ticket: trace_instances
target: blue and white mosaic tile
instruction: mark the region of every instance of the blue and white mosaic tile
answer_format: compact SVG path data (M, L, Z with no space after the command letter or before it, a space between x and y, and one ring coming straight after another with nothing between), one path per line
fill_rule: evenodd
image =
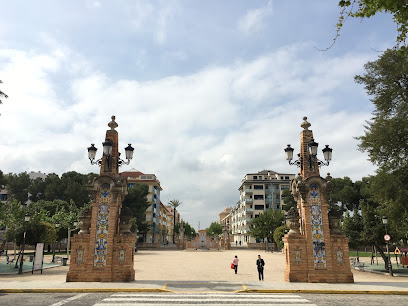
M109 220L109 212L111 199L110 188L110 184L103 184L101 192L99 197L98 210L96 232L95 248L94 259L94 268L104 268L106 264L108 238Z
M319 186L316 184L311 184L309 194L309 202L311 214L311 227L312 235L313 249L314 263L315 269L322 270L327 268L326 257L326 253L324 239L323 225L322 212L322 208L319 190Z

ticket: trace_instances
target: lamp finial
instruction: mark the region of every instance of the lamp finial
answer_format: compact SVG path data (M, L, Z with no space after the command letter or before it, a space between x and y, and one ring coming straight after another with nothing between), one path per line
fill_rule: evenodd
M305 116L304 115L303 120L304 120L301 125L301 126L304 130L308 130L308 128L312 125L307 121L307 117Z
M118 128L118 125L115 121L115 117L114 115L111 117L112 121L108 123L108 126L112 129L110 130L114 130L117 126Z

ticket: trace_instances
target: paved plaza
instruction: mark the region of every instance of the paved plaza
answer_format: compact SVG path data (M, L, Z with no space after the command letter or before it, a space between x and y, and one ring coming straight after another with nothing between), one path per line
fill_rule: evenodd
M45 269L41 275L39 271L22 275L0 275L0 289L4 291L27 290L44 290L45 292L55 290L67 291L72 290L79 291L88 289L99 290L147 290L196 291L223 291L227 292L238 291L274 291L278 292L301 291L359 291L396 292L408 294L408 278L400 277L391 277L387 275L364 272L353 270L355 284L288 283L283 280L285 255L281 253L265 253L264 251L243 249L223 251L189 251L167 250L139 250L135 256L135 262L136 280L128 283L82 283L65 281L68 266ZM255 263L259 253L265 260L265 281L259 282ZM230 266L235 254L240 259L237 276ZM51 256L45 256L45 262L51 261Z

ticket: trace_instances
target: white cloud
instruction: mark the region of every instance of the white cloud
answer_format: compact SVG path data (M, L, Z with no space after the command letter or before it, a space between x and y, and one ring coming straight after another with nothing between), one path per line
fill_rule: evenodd
M265 6L257 9L248 10L246 14L238 22L238 28L242 33L248 34L258 32L265 26L266 18L270 17L273 13L272 1L270 0Z
M77 55L64 50L63 56L53 48L48 54L10 50L0 50L0 58L5 64L0 72L4 82L2 88L10 97L2 107L0 126L3 136L0 146L0 163L4 172L15 172L35 170L61 173L72 169L84 173L98 170L88 164L86 148L93 141L100 150L111 114L117 116L121 152L129 141L135 148L134 159L129 167L157 175L163 187L162 202L178 197L184 204L180 208L184 218L196 227L199 219L203 228L216 219L218 213L238 200L238 188L245 173L269 169L281 172L297 173L297 169L288 165L284 158L283 148L289 143L298 150L300 124L304 115L308 116L317 141L322 149L327 142L333 149L333 161L321 174L330 171L334 177L349 176L355 180L374 171L364 154L357 151L357 142L352 137L363 134L363 124L371 115L363 112L333 111L333 105L337 106L348 93L343 92L353 81L353 77L368 59L365 55L350 55L329 59L315 57L299 60L300 47L296 46L283 48L248 62L238 62L229 66L210 66L188 76L173 76L145 82L129 79L111 79L105 72L90 68L85 62L83 70L71 71L69 64ZM61 74L67 76L69 96L61 98L56 77Z
M133 31L140 33L151 33L153 41L159 45L163 44L166 42L169 25L175 16L177 11L178 6L176 1L159 1L158 5L154 5L145 1L134 1L132 4L126 7L126 14L128 15Z

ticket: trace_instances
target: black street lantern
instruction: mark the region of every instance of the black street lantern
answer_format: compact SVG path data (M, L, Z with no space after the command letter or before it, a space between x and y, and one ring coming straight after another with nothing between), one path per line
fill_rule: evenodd
M113 143L108 138L106 141L102 143L103 147L103 154L106 156L111 156L112 152Z
M90 148L89 146L88 149L88 157L91 161L91 164L94 159L95 159L96 155L97 148L93 145L95 144L91 144Z
M310 147L310 155L315 156L317 156L318 145L319 144L315 142L313 138L308 144L309 149Z
M323 151L325 161L330 162L332 158L332 150L333 149L329 148L329 145L325 145L325 148L321 151Z
M286 159L290 162L293 158L293 153L294 149L292 148L290 144L289 145L288 143L287 148L284 149L286 155Z
M23 270L24 254L25 247L26 235L26 225L30 220L30 216L27 212L24 219L24 227L23 242L21 252L21 256L19 269L18 274L22 275L23 274Z
M130 145L132 144L128 144L128 145L125 149L126 155L126 159L128 160L132 160L133 156L134 148Z

